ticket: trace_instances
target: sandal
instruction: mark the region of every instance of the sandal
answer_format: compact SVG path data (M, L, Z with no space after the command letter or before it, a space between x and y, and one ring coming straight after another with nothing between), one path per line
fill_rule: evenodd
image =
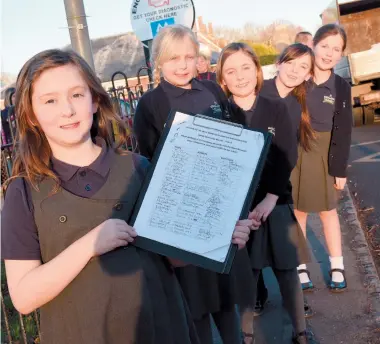
M329 288L331 292L340 292L344 291L347 287L347 284L345 275L345 271L342 269L331 269L329 273L330 273L330 277ZM340 272L343 276L344 280L341 282L336 282L332 281L332 273L334 272Z
M311 280L310 279L310 272L306 269L300 269L299 271L298 269L298 274L305 273L307 274L310 281L305 283L301 283L302 289L304 291L309 292L307 291L312 291L314 288L314 286Z
M253 333L249 333L243 332L243 337L242 344L255 344L255 337ZM246 339L250 339L250 341L246 341Z
M303 331L294 336L293 336L292 340L293 344L317 344L314 335L311 331L307 330Z

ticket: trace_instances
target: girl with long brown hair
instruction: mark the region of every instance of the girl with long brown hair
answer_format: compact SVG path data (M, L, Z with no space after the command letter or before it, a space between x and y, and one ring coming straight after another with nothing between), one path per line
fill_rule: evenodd
M121 145L126 142L126 128L114 112L110 99L95 74L84 60L72 51L48 50L35 55L23 67L17 79L16 108L18 124L18 137L12 178L8 183L2 213L2 257L5 261L8 286L12 301L17 310L25 315L40 307L42 343L82 343L86 344L131 343L143 344L182 343L193 344L199 341L180 288L169 261L162 257L137 248L132 245L137 234L128 222L149 164L144 157L120 149ZM114 146L111 136L110 121L115 121L119 129L120 141ZM247 233L250 228L241 226Z
M334 73L333 69L340 60L347 45L347 37L344 29L335 24L327 24L318 29L313 40L315 59L314 74L308 85L307 104L310 115L312 129L316 133L314 145L308 149L301 145L297 164L292 174L293 197L296 216L306 238L306 225L308 213L313 212L319 214L321 220L330 257L329 258L331 267L329 287L332 292L342 292L347 286L344 271L339 218L337 212L337 190L341 190L345 187L350 146L352 125L352 110L350 85L343 79ZM301 266L299 271L301 280L308 289L312 289L313 285L309 277L309 273L305 266Z
M309 47L303 44L297 43L286 47L277 59L277 76L269 80L265 80L262 88L260 94L272 99L282 101L287 107L292 123L293 130L292 133L297 138L300 145L306 152L310 150L315 141L315 133L311 126L310 119L310 114L307 105L306 99L308 86L307 82L314 72L314 53ZM262 276L260 275L258 287L258 298L256 306L257 312L263 311L262 310L267 298L267 293ZM310 287L306 280L301 279L304 277L303 272L306 265L302 264L299 267L300 279L302 288L306 289ZM305 303L305 315L308 316L312 315L310 307Z
M291 318L294 331L293 343L313 343L305 323L302 291L296 269L299 263L308 259L308 249L290 205L291 197L289 190L289 179L291 171L296 161L296 135L292 135L292 123L285 104L280 101L270 99L262 96L260 92L263 82L263 75L260 63L254 51L247 45L243 43L231 43L224 48L219 58L217 69L217 80L230 98L233 114L240 123L256 130L269 131L273 133L272 143L249 217L261 222L260 228L256 231L252 231L247 246L250 255L252 271L256 282L262 268L270 266L273 270L278 281L283 299L283 303ZM256 294L256 283L251 293Z

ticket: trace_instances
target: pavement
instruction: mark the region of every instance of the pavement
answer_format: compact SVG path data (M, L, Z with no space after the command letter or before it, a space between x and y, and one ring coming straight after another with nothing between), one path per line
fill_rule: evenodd
M337 294L332 294L326 286L329 279L329 258L320 221L316 214L310 215L308 221L308 239L312 256L312 262L308 265L315 288L313 292L305 294L310 305L314 311L314 316L307 321L309 327L315 335L316 343L323 344L380 344L380 282L378 272L367 240L368 236L368 221L360 223L359 218L362 211L370 215L370 228L378 228L380 215L380 122L368 127L354 128L349 169L349 183L350 191L347 186L341 193L338 209L342 231L342 240L344 260L348 289L344 292ZM256 318L256 344L291 344L292 327L290 320L282 306L281 297L275 277L270 269L265 269L264 274L265 281L269 291L269 301L263 314ZM216 333L214 344L222 344ZM375 238L380 240L380 229Z
M348 171L348 179L349 187L358 211L359 219L372 251L376 263L380 274L380 116L374 125L354 128L352 138L351 152L350 157Z

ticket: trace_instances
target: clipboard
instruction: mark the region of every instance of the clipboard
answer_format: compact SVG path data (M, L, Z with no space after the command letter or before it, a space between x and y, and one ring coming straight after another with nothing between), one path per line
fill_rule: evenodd
M229 274L238 247L230 242L227 254L224 261L218 261L193 252L188 251L162 242L138 235L134 241L135 246L164 256L182 261L188 264L194 265L219 273ZM230 126L232 130L228 134L240 137L244 131L252 131L262 134L264 139L264 143L253 175L240 214L239 219L246 219L252 205L270 146L273 134L269 132L265 132L251 129L238 124L207 116L189 113L184 114L193 117L193 125L203 127L206 119L211 126L214 123L221 123ZM149 187L152 178L154 174L164 146L177 113L177 111L172 111L169 115L162 134L152 159L151 163L151 167L144 181L129 222L131 226L134 226ZM224 133L220 130L222 135Z

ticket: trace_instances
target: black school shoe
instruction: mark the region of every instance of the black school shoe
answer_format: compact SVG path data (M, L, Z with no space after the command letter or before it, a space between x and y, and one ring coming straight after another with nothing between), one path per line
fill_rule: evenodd
M314 335L310 330L306 330L298 334L293 337L292 342L294 344L318 344L315 339Z
M309 279L309 282L303 283L301 283L302 290L305 292L310 292L314 290L314 286L310 278L310 272L306 269L300 269L299 271L298 269L298 274L305 273L306 273Z
M312 309L306 300L305 298L304 300L304 314L305 318L309 318L313 316L314 314L313 310Z
M345 273L345 271L341 269L331 269L329 273L330 273L330 280L329 285L328 285L331 292L338 293L343 292L346 288L347 290L347 283ZM340 272L343 276L344 279L343 282L336 282L332 281L332 273L334 272Z
M256 317L262 315L262 314L264 310L264 308L267 302L267 299L266 299L263 301L257 300L256 303L254 313L254 317Z

